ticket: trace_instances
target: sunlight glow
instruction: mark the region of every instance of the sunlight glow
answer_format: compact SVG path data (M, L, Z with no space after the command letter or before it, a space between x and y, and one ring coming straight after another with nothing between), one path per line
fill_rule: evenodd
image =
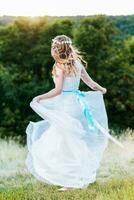
M85 15L103 14L112 15L121 15L134 14L134 0L92 0L94 1L88 0L0 0L0 16L2 15L23 16L41 16L45 15L54 16L66 16Z

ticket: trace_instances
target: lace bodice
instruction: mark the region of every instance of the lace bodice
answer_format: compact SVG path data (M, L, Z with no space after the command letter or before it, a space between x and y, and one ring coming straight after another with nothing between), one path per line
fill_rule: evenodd
M81 70L83 66L82 65L77 59L75 62L75 65L78 69L78 71L77 75L66 76L64 79L63 84L63 90L67 90L78 89L79 87L81 74ZM53 79L55 82L55 78L53 75Z

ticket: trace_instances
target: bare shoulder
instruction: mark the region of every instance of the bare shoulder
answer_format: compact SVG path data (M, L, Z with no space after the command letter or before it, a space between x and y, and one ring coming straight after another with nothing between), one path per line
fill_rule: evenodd
M55 64L56 76L62 76L64 73L64 65L60 63L57 63Z
M61 63L57 63L59 62L55 63L55 66L60 69L63 69L64 67L65 66Z

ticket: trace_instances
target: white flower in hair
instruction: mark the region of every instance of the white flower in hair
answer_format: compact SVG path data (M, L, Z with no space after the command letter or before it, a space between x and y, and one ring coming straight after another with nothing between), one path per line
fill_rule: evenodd
M52 41L57 43L60 44L65 44L63 43L68 44L66 43L71 44L72 44L72 43L71 39L70 41L61 41L61 42L55 39L52 39Z
M65 41L65 43L71 44L72 43L71 39L70 41Z
M60 44L60 42L55 39L52 39L52 41L57 43Z

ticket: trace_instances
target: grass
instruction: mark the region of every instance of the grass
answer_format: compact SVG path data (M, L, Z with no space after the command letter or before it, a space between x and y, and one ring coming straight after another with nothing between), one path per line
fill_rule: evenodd
M0 199L3 200L10 200L8 199L17 200L25 199L32 200L44 200L42 199L49 200L90 200L117 200L115 199L124 200L133 200L134 198L134 179L130 178L129 179L123 180L113 180L109 181L106 183L99 183L97 182L89 186L85 189L77 189L76 191L58 192L57 190L57 186L49 186L38 182L38 183L28 183L24 185L24 184L20 187L13 187L9 189L5 189L0 195ZM24 178L21 179L24 180Z
M35 179L33 176L29 174L25 166L24 161L26 157L27 151L27 147L21 145L13 140L8 141L1 139L0 142L0 200L134 200L134 136L133 131L127 129L122 135L119 139L124 145L126 149L122 149L114 144L110 143L104 154L100 169L98 171L97 175L97 179L95 183L89 185L88 188L73 190L75 191L58 192L57 189L60 186L48 185Z

